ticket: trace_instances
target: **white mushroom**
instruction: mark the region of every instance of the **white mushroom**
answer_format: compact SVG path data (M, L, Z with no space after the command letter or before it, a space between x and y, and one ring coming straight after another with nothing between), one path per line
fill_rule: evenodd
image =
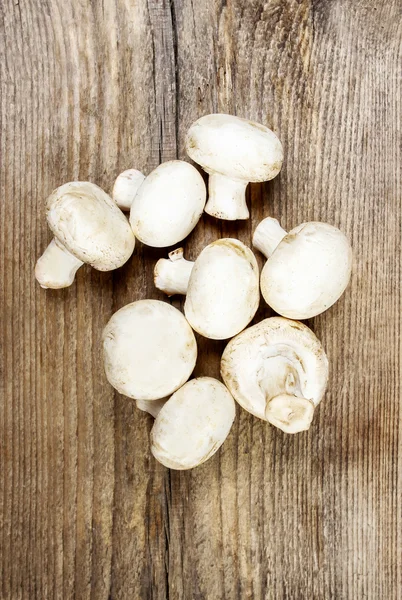
M184 239L195 227L204 209L206 198L206 190L204 182L199 172L191 164L176 160L161 164L148 175L138 191L131 206L130 217L130 223L136 237L145 244L154 247L166 247L177 243Z
M129 211L135 196L139 188L145 179L145 175L136 169L128 169L121 173L117 178L114 184L112 195L113 199L121 210Z
M196 363L197 347L194 335L188 323L180 311L168 304L157 300L141 300L125 306L113 315L103 331L103 347L106 376L113 387L126 396L139 400L158 400L171 394L186 382L190 376Z
M127 220L111 198L100 188L91 182L73 182L62 185L49 196L46 203L48 224L55 237L37 262L35 269L35 277L43 288L63 288L72 285L77 269L86 262L99 271L113 270L123 265L130 257L134 249L135 239Z
M183 385L165 404L157 416L151 432L151 450L154 457L166 467L179 470L189 469L200 465L212 456L224 442L229 433L235 417L235 403L230 393L222 383L215 379L208 377L202 377L192 380Z
M314 410L324 395L328 378L328 361L321 344L312 331L302 323L279 317L272 317L248 328L229 342L222 356L221 365L221 375L230 392L243 408L254 415L269 422L287 433L297 433L308 429L313 417Z
M257 226L253 238L253 245L265 255L268 259L261 273L261 292L267 304L280 314L286 317L298 319L307 319L322 313L335 303L343 293L347 286L350 278L352 265L352 249L346 236L337 228L325 223L315 222L303 223L289 232L283 230L276 219L266 218Z
M157 262L155 269L155 286L170 295L177 293L187 293L184 308L185 315L192 328L205 337L213 339L226 339L235 335L245 328L255 315L259 304L259 275L257 262L252 251L239 240L229 238L215 241L205 248L194 263L184 260L181 249L169 255L169 259L162 259Z
M249 218L249 212L246 204L245 193L248 182L261 182L273 179L280 171L283 160L283 151L281 143L275 134L268 128L255 122L224 114L210 114L202 117L192 124L186 136L186 151L190 158L200 165L209 175L209 197L205 210L209 214L218 218L232 220Z

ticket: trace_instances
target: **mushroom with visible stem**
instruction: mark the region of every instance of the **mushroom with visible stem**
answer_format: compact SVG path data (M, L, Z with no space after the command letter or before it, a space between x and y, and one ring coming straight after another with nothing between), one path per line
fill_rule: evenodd
M194 263L184 260L182 248L169 254L169 259L160 259L155 266L154 277L156 287L169 295L177 293L186 293L184 313L192 328L205 337L213 339L226 339L235 335L245 328L255 315L259 302L259 275L257 262L252 251L239 240L228 238L215 241L205 248Z
M46 203L48 224L55 237L35 265L35 276L41 287L57 289L67 287L73 283L76 272L84 263L88 263L96 269L102 271L113 270L123 265L130 257L134 249L135 239L128 222L123 214L110 197L100 188L91 182L70 182L56 189L49 197Z
M151 432L151 452L158 461L168 468L180 470L193 468L203 463L215 454L228 436L235 417L235 404L231 395L225 386L217 380L209 377L201 377L188 382L175 392L158 413Z
M206 198L206 189L204 181L199 172L191 165L183 161L176 160L163 163L148 175L140 187L132 203L130 213L130 223L136 238L146 245L154 247L164 247L173 245L183 240L194 228L198 222L204 209Z
M103 353L106 376L111 385L121 393L136 400L149 401L162 399L174 392L188 380L195 366L197 354L197 346L193 331L180 311L168 304L157 300L141 300L125 306L116 312L107 323L103 333Z
M245 195L248 182L261 182L273 179L280 171L283 160L283 149L278 137L268 128L258 123L227 114L211 114L202 117L192 124L188 131L185 142L187 154L209 174L209 197L205 210L209 214L218 218L232 220L249 218Z
M124 211L129 211L135 196L139 188L145 179L145 175L136 169L128 169L118 175L114 184L112 195L113 200L114 200L119 208Z
M303 223L288 233L282 228L277 220L267 217L257 226L253 238L253 245L265 255L268 260L261 271L261 292L268 305L283 316L296 319L308 319L325 311L337 301L347 287L351 275L352 261L352 251L349 241L339 229L329 224L318 222Z
M320 342L311 330L302 323L279 317L268 318L245 330L229 342L224 351L221 361L221 373L223 380L235 399L244 409L258 417L271 423L286 433L296 433L309 429L315 409L325 393L328 377L328 360Z

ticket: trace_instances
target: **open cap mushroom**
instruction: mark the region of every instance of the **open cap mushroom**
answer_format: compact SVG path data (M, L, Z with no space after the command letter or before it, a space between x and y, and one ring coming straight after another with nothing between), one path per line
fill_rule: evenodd
M109 196L95 184L88 182L70 182L56 189L48 198L46 204L48 224L55 237L37 262L35 269L35 277L43 288L63 288L72 285L77 269L86 262L99 271L113 270L123 265L129 258L134 250L135 240L127 219Z
M226 347L221 360L221 373L223 380L237 402L246 410L256 416L271 423L286 433L297 433L308 429L313 418L314 410L324 395L328 378L328 361L321 344L312 331L302 323L279 317L272 317L248 328L230 341Z
M214 455L228 436L235 417L235 404L231 395L225 386L217 380L209 377L202 377L192 380L183 385L167 402L162 408L157 416L151 432L151 450L154 457L166 467L179 470L189 469L198 466Z
M176 244L181 241L191 232L198 222L204 208L206 199L206 190L204 182L199 172L191 165L183 161L176 160L163 163L148 175L140 187L131 206L130 221L135 237L145 244L154 247L164 247Z
M118 175L114 184L112 195L113 199L121 210L125 211L129 211L135 196L139 188L145 179L145 175L136 169L128 169Z
M245 193L248 182L261 182L273 179L280 171L283 160L283 149L278 137L268 128L255 122L225 114L211 114L202 117L192 124L187 134L185 143L187 154L209 174L209 197L205 210L209 214L218 218L232 220L250 218L246 202Z
M199 334L212 339L226 339L235 335L245 328L255 315L259 302L259 277L258 266L253 252L239 240L228 238L215 241L205 248L194 263L185 260L181 249L170 254L168 259L160 259L156 265L154 275L156 287L170 295L177 293L187 293L183 311L189 323Z
M329 224L318 222L303 223L287 233L274 218L266 218L257 226L253 238L253 245L265 255L268 259L261 273L261 292L267 304L280 314L286 317L298 319L308 319L325 311L337 301L347 287L351 275L352 263L352 249L346 236L337 228Z
M110 319L103 332L103 344L104 362L107 379L115 389L126 396L139 400L158 400L171 394L187 381L196 365L197 347L193 331L180 311L165 302L154 300L141 300L125 306L116 312Z

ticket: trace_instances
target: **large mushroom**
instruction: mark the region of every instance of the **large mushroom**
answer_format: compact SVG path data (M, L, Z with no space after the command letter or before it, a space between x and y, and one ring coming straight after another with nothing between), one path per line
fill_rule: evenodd
M135 237L148 246L157 247L164 247L173 245L181 241L194 229L202 214L206 199L206 190L204 182L199 172L191 165L183 161L175 160L161 164L149 174L139 188L131 205L130 221Z
M256 313L259 303L259 275L257 262L252 251L239 240L228 238L215 241L202 250L195 263L184 260L182 248L169 254L169 259L161 259L157 262L154 273L155 286L169 295L177 293L187 293L183 311L192 328L205 337L220 340L234 336L247 326Z
M196 365L197 347L193 331L180 311L168 304L157 300L141 300L125 306L116 312L107 323L103 333L103 350L106 375L111 385L121 393L131 398L144 401L161 399L173 393L187 381Z
M261 292L268 305L281 315L296 319L308 319L325 311L337 301L347 287L351 275L352 263L352 249L346 236L337 228L329 224L318 222L303 223L288 233L282 228L277 220L267 217L257 226L253 238L253 245L265 255L268 260L261 271Z
M231 395L225 386L217 380L209 377L201 377L192 380L183 385L165 404L158 413L151 432L151 450L154 457L166 467L179 470L189 469L200 465L216 453L228 435L235 417L235 404Z
M35 266L35 276L42 288L65 288L73 283L76 272L84 263L88 263L96 269L102 271L113 270L123 265L130 257L134 249L135 239L127 220L108 194L91 182L70 182L56 189L48 198L46 204L48 225L55 236Z
M272 317L248 328L230 341L226 347L221 360L221 375L226 385L233 396L244 409L256 416L271 423L286 433L296 433L309 429L315 409L325 393L328 377L328 361L321 344L312 331L302 323L279 317Z
M248 182L261 182L273 179L280 171L283 160L283 149L278 137L268 128L258 123L227 114L211 114L202 117L192 124L188 131L185 142L187 154L209 174L209 197L205 210L208 214L223 219L232 220L250 218L246 202L245 193Z

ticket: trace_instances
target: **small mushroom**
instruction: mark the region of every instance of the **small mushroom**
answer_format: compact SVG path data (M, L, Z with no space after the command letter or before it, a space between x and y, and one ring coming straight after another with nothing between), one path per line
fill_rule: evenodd
M214 455L228 436L235 417L235 404L231 395L225 386L217 380L209 377L202 377L192 380L183 385L167 402L160 411L157 416L151 432L151 452L158 461L168 468L180 470L188 469L198 466Z
M116 312L110 319L103 332L103 351L106 376L111 385L121 393L131 398L139 400L158 400L171 394L187 381L195 366L197 354L196 340L190 326L180 311L165 302L154 300L141 300L125 306Z
M145 175L136 169L128 169L121 173L117 178L114 185L112 193L112 197L120 209L124 211L129 211L135 196L139 188L145 179Z
M206 190L204 182L199 172L191 165L183 161L176 160L163 163L148 175L139 189L131 206L130 221L135 237L145 244L154 247L166 247L180 242L191 232L198 222L204 208L206 199Z
M309 429L315 409L325 393L328 377L328 361L321 344L312 331L302 323L279 317L272 317L248 328L230 341L226 347L221 360L221 375L227 387L239 404L250 413L274 425L286 433L296 433Z
M48 224L55 237L37 262L35 269L35 276L42 288L65 288L73 283L76 272L84 263L88 263L97 270L108 271L122 266L130 257L134 249L135 239L127 220L108 194L91 182L70 182L56 189L48 198L46 204Z
M259 277L258 266L253 252L239 240L228 238L215 241L205 248L194 263L184 260L182 248L170 254L168 259L160 259L156 265L154 274L155 286L170 295L177 293L187 293L183 311L189 323L200 334L208 338L220 340L234 336L247 326L256 313L259 303Z
M253 245L265 255L268 260L261 271L261 292L267 304L280 314L286 317L298 319L308 319L325 311L339 299L348 285L352 267L352 249L346 236L337 228L326 223L316 222L303 223L287 233L274 218L266 218L257 226L253 238Z
M202 117L192 124L187 134L185 143L187 154L209 174L209 197L205 210L209 214L218 218L232 220L250 218L246 202L245 193L248 182L261 182L273 179L280 171L283 160L283 149L278 137L268 128L255 122L225 114L211 114Z

